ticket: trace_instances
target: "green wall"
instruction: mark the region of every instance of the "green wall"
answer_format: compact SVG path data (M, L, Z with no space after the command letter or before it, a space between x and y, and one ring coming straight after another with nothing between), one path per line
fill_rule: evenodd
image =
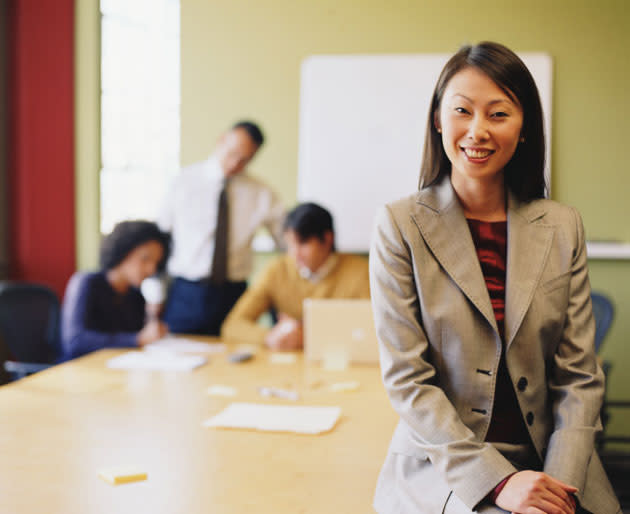
M628 132L620 129L630 120L630 98L626 90L630 81L630 2L626 0L560 0L500 1L480 0L470 5L457 0L406 1L358 0L285 0L231 1L182 0L182 163L187 163L206 157L221 131L237 118L247 116L261 121L269 140L251 168L273 185L289 206L295 202L298 134L299 78L301 60L310 54L455 52L460 44L488 39L499 41L520 52L547 52L554 62L552 157L552 198L576 206L582 213L588 238L630 240L628 196L630 181L626 155ZM630 332L630 261L590 261L592 287L612 296L617 306L617 318L601 355L614 363L609 384L609 396L630 397ZM614 415L611 430L629 429L630 415L624 418Z
M520 52L547 52L554 62L552 177L552 198L576 206L583 215L588 238L630 240L629 208L626 197L630 182L624 151L628 147L626 131L620 130L630 118L630 99L627 93L630 76L630 2L626 0L480 0L472 4L454 0L379 1L375 0L223 0L181 0L182 102L182 164L207 157L221 131L239 117L251 117L261 122L269 140L252 165L254 172L269 182L289 206L296 201L296 187L300 61L310 54L454 52L460 44L488 39L497 40ZM602 355L615 363L610 380L610 396L630 396L630 326L630 261L590 261L592 286L611 295L617 306L617 316ZM80 264L83 268L95 264L98 225L93 200L98 184L94 166L92 131L86 148L77 150L89 164L78 170L78 199L86 198L78 213L86 212L87 220L79 229ZM91 88L96 73L90 61L78 74L78 81L87 76ZM613 418L612 430L630 428L630 416ZM93 30L87 36L88 52L93 50ZM76 0L94 10L96 0ZM87 102L89 122L94 105L94 99ZM93 23L93 16L84 16L78 23Z

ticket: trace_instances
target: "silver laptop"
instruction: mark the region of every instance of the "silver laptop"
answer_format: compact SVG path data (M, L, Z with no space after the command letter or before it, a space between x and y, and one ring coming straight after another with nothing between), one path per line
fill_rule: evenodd
M305 356L307 360L329 362L333 360L360 363L378 363L379 357L371 304L369 299L305 299L303 307L304 312L303 323Z

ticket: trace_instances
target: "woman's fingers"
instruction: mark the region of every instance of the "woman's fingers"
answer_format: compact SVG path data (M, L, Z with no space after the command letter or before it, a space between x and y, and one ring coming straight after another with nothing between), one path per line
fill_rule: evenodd
M543 473L549 492L553 494L553 498L546 498L556 504L557 504L556 498L562 500L567 505L571 512L574 512L576 504L575 499L572 495L573 493L577 492L577 488L564 483L548 475Z
M553 513L556 510L550 510L550 505L560 510L557 512L566 512L573 514L575 509L575 504L567 494L562 490L559 490L564 494L560 495L556 494L549 490L546 490L540 497L540 502L538 505L542 507L547 512Z
M577 489L554 479L545 473L526 470L512 475L496 499L496 504L500 507L513 512L528 514L538 514L537 510L541 511L546 514L575 514L575 503L569 494Z

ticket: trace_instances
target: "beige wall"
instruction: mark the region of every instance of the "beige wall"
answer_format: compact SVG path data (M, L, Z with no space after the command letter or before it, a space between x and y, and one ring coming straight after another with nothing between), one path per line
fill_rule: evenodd
M554 58L552 185L554 199L577 206L583 215L588 238L617 238L630 242L630 228L627 196L630 180L625 154L627 135L624 129L630 116L627 86L630 82L630 2L623 0L480 0L473 4L464 4L459 0L427 0L414 2L399 0L256 0L182 0L182 164L206 157L222 130L239 117L251 117L261 122L269 141L253 164L254 172L269 182L289 206L295 202L298 134L299 74L301 59L312 54L454 52L461 43L490 39L500 41L518 51L544 51ZM83 110L77 114L87 132L86 145L78 145L77 189L80 266L85 267L95 264L97 237L97 181L98 161L93 154L98 147L94 115L97 69L91 59L79 60L78 80L91 90L84 94ZM630 397L630 350L627 342L630 331L630 261L590 262L592 286L613 296L619 312L602 355L615 363L610 381L610 395ZM79 8L78 49L86 42L87 46L78 53L94 54L94 16L83 16ZM96 0L76 0L86 11L98 12ZM619 417L612 428L622 426Z
M75 159L76 253L77 266L80 270L96 267L100 238L100 215L99 206L100 202L99 183L100 157L100 23L99 0L75 0Z

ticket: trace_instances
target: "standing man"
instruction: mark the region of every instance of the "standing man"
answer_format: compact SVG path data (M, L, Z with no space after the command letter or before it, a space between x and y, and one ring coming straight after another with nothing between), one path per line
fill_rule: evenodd
M264 137L259 127L250 121L239 121L220 138L213 154L205 161L193 164L183 169L169 191L157 221L161 229L171 233L173 246L167 269L173 280L165 308L164 319L172 332L218 335L224 318L246 288L246 281L252 269L252 241L259 227L266 226L278 246L282 246L283 207L273 192L263 183L245 174L245 168L263 143Z

